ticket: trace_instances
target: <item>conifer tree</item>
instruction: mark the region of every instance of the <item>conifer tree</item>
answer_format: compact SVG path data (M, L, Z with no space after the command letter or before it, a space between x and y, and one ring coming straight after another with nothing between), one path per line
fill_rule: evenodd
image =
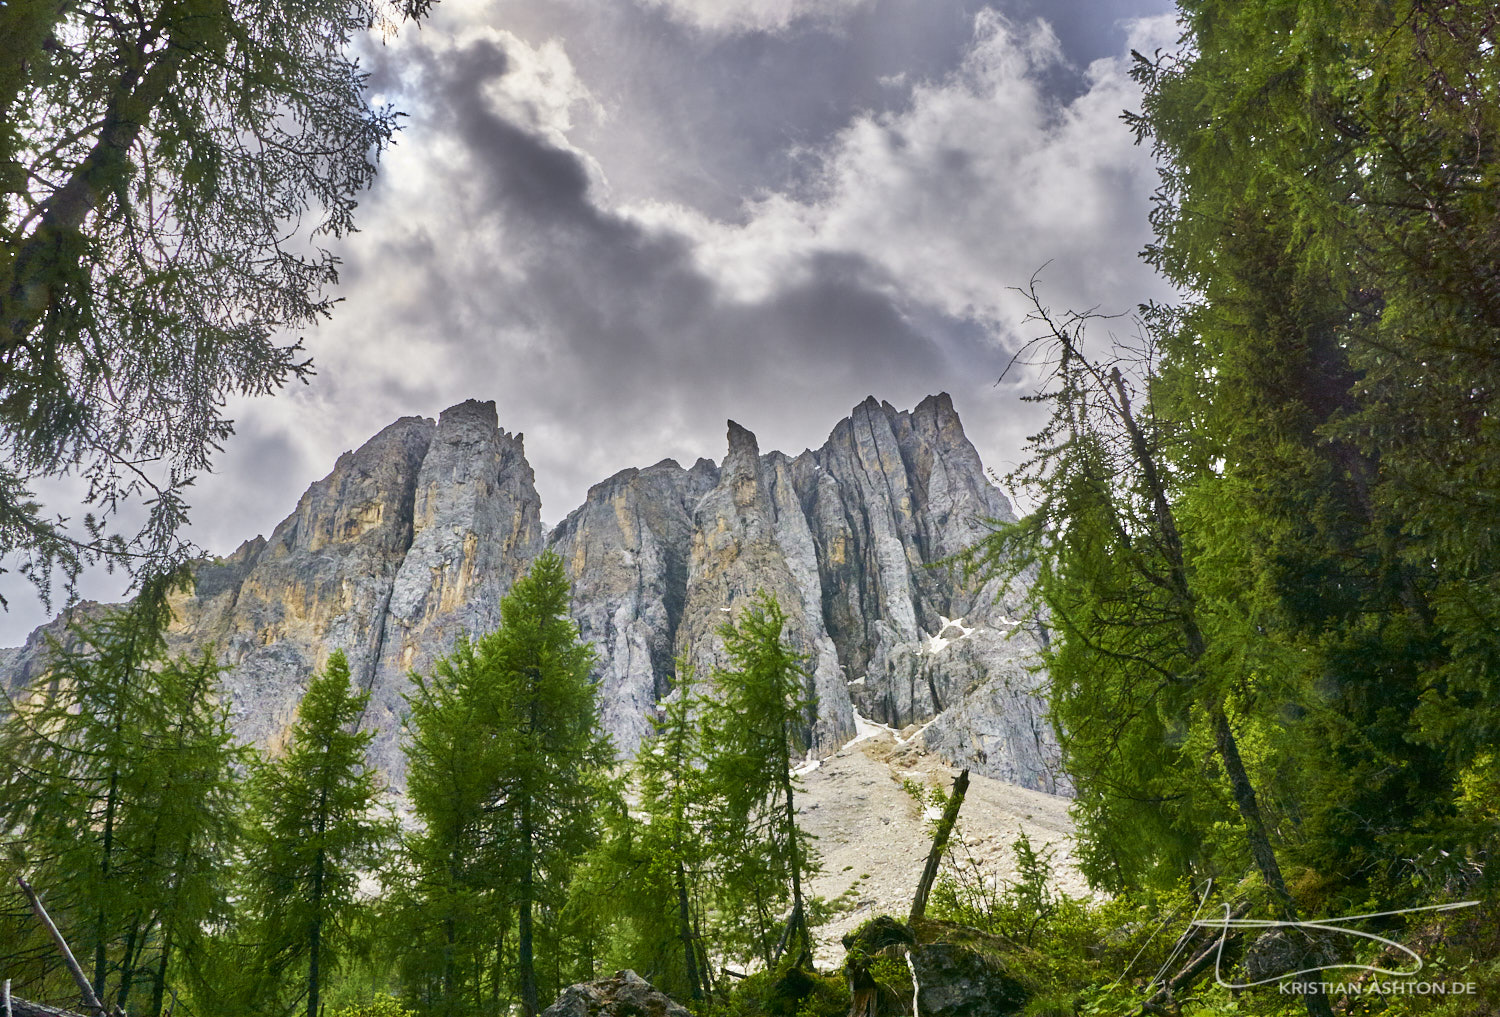
M321 989L344 944L361 874L376 869L395 831L381 800L383 786L365 754L374 733L356 730L369 694L354 690L345 653L336 649L304 693L285 753L261 765L251 778L250 795L253 814L247 863L248 896L263 970L273 984L287 978L296 987L293 999L304 1000L307 1017L317 1017Z
M164 597L172 581L155 580L129 609L71 626L67 644L53 643L51 682L38 686L29 702L13 702L0 734L0 751L11 765L0 783L0 829L27 866L61 928L91 971L94 992L107 1005L125 1007L137 985L149 986L149 1014L159 1013L174 960L197 949L206 924L225 916L227 887L222 874L237 843L238 788L234 773L245 757L230 735L226 710L217 700L220 668L210 653L167 661L162 634L169 616ZM0 963L22 983L42 981L56 960L25 908L7 898L4 921L14 932L0 937Z
M648 821L641 833L642 847L655 873L668 886L673 920L668 925L680 946L683 974L690 997L696 1001L703 1000L707 986L706 955L701 942L701 885L707 860L707 850L699 831L704 816L707 794L702 768L702 729L695 715L705 704L695 693L693 664L684 657L677 660L677 688L653 721L653 736L638 752L635 765L641 807Z
M424 952L429 961L428 998L437 1012L457 1012L464 998L493 1009L499 1006L501 966L508 958L500 915L514 915L514 981L522 1012L531 1017L539 1011L537 915L544 909L557 914L564 906L574 864L596 840L595 806L609 791L605 775L614 758L610 742L599 726L595 687L589 675L594 653L568 617L569 589L561 558L545 552L501 601L501 628L472 642L464 640L415 687L408 750L411 803L426 826L407 849L416 873L406 899L417 912L436 918L440 941ZM557 981L564 966L554 946L549 966ZM483 998L481 977L491 976L488 999ZM435 979L429 965L441 965Z
M731 667L716 669L713 678L720 694L709 715L707 776L721 807L712 824L711 836L716 840L722 892L727 898L724 911L744 929L753 930L755 948L769 968L788 950L798 959L811 947L802 880L816 870L816 856L809 837L796 824L795 792L799 783L792 773L792 761L815 708L804 657L782 638L786 617L773 596L761 595L733 622L720 629ZM789 900L792 909L778 937L774 931L777 921L772 909Z
M148 749L129 775L139 805L150 818L133 829L137 842L130 846L140 862L141 892L127 927L116 1006L126 1010L132 987L139 982L150 992L146 1006L131 1005L128 1012L153 1016L162 1013L174 963L201 953L207 926L231 918L230 881L224 877L235 862L242 836L243 791L238 775L254 755L235 740L229 723L228 703L218 695L223 666L216 661L211 647L194 657L183 655L168 662L154 676L155 709L161 719L148 739Z
M407 761L408 796L421 828L403 839L404 864L390 894L402 934L400 953L403 981L416 1003L432 1014L499 1013L509 996L507 952L515 949L507 939L511 915L505 895L503 842L492 831L487 807L496 786L498 729L486 704L492 673L478 643L461 635L450 654L435 662L429 675L413 674L404 748Z
M1301 835L1307 865L1357 875L1348 902L1363 904L1370 888L1394 896L1413 883L1413 858L1441 853L1456 865L1493 856L1493 827L1452 827L1457 785L1499 731L1500 565L1492 534L1500 531L1500 462L1493 437L1500 391L1500 147L1500 83L1494 72L1497 18L1491 4L1281 3L1187 0L1182 51L1136 61L1145 103L1132 124L1154 147L1161 169L1151 261L1192 297L1159 336L1164 411L1182 428L1211 441L1214 469L1183 463L1197 475L1186 496L1212 528L1220 595L1237 601L1292 686L1283 751L1296 791L1284 810Z
M702 1002L709 995L709 966L704 930L711 888L711 850L701 830L714 810L704 771L702 711L706 702L696 693L693 666L686 658L678 658L676 687L652 717L653 733L638 749L629 776L637 797L632 807L620 799L606 800L599 816L604 835L576 875L570 907L594 925L610 965L635 969L664 992Z
M1076 789L1088 875L1096 881L1125 887L1143 876L1184 876L1203 870L1235 876L1245 860L1260 874L1276 919L1296 923L1300 914L1283 873L1284 847L1266 816L1265 798L1242 748L1247 700L1276 691L1275 678L1256 670L1254 649L1231 605L1204 595L1196 551L1203 546L1196 520L1181 513L1183 479L1168 450L1184 457L1193 440L1156 416L1149 362L1117 349L1106 362L1085 352L1083 315L1058 324L1037 300L1035 318L1046 331L1035 343L1050 387L1033 400L1051 403L1053 413L1043 430L1029 440L1032 457L1010 477L1036 495L1039 507L1018 522L1000 527L974 551L981 568L1013 575L1030 564L1038 569L1033 593L1058 635L1044 651L1052 715ZM1315 991L1302 1000L1312 1017L1330 1017L1329 1000ZM1216 824L1236 829L1234 839L1208 836Z

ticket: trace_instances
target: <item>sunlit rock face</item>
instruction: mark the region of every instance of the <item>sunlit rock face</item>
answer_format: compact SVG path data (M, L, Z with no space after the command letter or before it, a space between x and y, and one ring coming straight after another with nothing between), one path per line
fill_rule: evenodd
M991 483L946 394L902 412L871 397L840 422L821 447L795 456L761 451L752 432L730 421L724 460L683 467L670 459L603 480L549 535L540 524L540 503L521 437L502 430L494 402L464 401L437 419L401 418L339 461L273 532L199 568L195 593L178 598L171 642L180 650L211 643L231 667L227 682L238 733L272 749L281 743L309 677L336 647L346 650L355 678L372 693L363 724L376 732L374 759L398 785L404 777L398 739L412 672L424 673L464 633L483 633L499 623L499 599L546 546L560 554L572 582L572 612L583 638L593 643L602 720L623 757L648 736L655 705L677 686L677 660L692 660L703 682L726 663L721 630L761 593L774 595L788 617L787 635L806 656L809 688L818 700L801 733L812 754L826 755L855 734L855 714L899 728L923 722L925 744L955 762L1039 790L1058 791L1056 744L1044 719L1034 655L1043 632L1034 619L1018 617L1024 588L966 585L946 560L973 544L994 520L1012 519L1009 504ZM46 671L40 635L20 649L0 651L0 680L10 687L32 683Z

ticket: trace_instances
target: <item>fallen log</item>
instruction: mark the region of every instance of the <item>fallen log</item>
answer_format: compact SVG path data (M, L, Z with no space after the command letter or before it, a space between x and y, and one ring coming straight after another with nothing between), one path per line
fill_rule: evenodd
M11 1017L84 1017L75 1012L34 1002L11 995L9 999Z

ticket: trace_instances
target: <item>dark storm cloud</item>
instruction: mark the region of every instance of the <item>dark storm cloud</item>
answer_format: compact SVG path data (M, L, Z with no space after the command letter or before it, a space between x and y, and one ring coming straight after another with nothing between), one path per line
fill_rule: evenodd
M335 319L307 336L320 371L313 385L233 407L241 431L197 491L194 536L217 554L275 525L338 457L402 414L432 415L466 397L495 398L504 428L524 431L548 522L557 522L599 480L626 466L724 455L724 420L731 417L758 433L762 449L816 447L847 411L870 393L901 408L946 389L987 462L1003 472L1032 428L1015 383L993 387L1013 347L1028 334L1011 287L1051 259L1043 280L1058 305L1122 309L1162 292L1134 257L1144 240L1150 166L1116 119L1133 100L1121 69L1127 41L1118 19L1161 11L1159 1L1010 0L1002 9L972 0L839 0L797 7L812 15L704 27L690 13L755 7L755 0L692 8L693 0L443 0L430 24L368 54L373 89L412 114L347 240ZM1056 37L1030 20L1047 17Z
M824 252L808 258L798 279L754 302L729 299L695 264L685 238L645 227L595 204L582 158L496 114L490 94L514 65L492 39L481 39L444 53L420 53L432 121L424 130L463 140L462 154L431 184L461 211L458 216L482 242L480 255L459 260L427 256L433 238L424 231L375 252L377 262L406 264L424 275L417 302L393 308L393 320L461 346L475 395L500 395L502 423L533 435L528 451L546 488L580 490L620 465L617 451L575 441L549 447L535 440L534 421L568 421L580 435L635 433L642 463L681 449L681 435L661 432L664 417L708 438L696 451L717 457L723 417L779 417L784 406L822 400L829 391L843 393L836 413L823 408L797 438L816 445L828 427L864 393L886 389L890 376L935 379L936 348L901 309L897 281L857 252ZM573 506L547 497L549 519Z

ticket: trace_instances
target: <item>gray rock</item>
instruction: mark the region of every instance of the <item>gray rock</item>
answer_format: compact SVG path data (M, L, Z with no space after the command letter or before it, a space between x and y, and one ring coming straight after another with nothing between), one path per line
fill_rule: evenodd
M815 546L790 480L786 457L773 454L762 461L754 435L731 420L728 425L728 449L717 484L700 498L694 512L694 530L683 616L676 639L677 651L692 660L702 676L729 664L720 630L760 594L773 595L787 615L787 638L810 659L811 691L818 696L817 715L809 718L803 737L817 755L829 754L854 733L853 714L837 663L837 653L823 623Z
M494 402L469 400L443 411L416 480L411 513L412 539L397 569L381 626L372 633L371 667L365 683L372 693L365 724L380 732L370 752L380 766L398 779L405 768L398 740L411 671L425 672L436 659L450 651L460 633L483 634L499 625L499 600L542 550L543 533L533 471L524 454L523 437L500 430Z
M572 610L583 637L595 644L602 719L623 757L647 735L652 709L676 686L676 655L687 653L705 677L724 662L719 628L759 592L774 594L788 615L788 635L805 654L818 707L803 732L816 755L827 755L854 734L855 710L896 727L937 717L924 733L926 744L956 764L1042 790L1067 790L1055 777L1057 754L1031 667L1042 631L1033 620L1011 617L1026 591L968 584L944 562L986 533L986 520L1009 520L1011 508L989 480L947 396L939 394L906 412L867 398L813 451L761 454L753 434L731 421L723 465L701 460L688 470L669 460L604 480L551 534L543 535L539 501L521 437L501 430L494 403L470 400L445 410L438 421L403 417L336 463L270 536L247 541L231 555L198 565L196 593L177 598L170 641L176 651L212 643L232 668L226 683L238 734L273 749L281 743L309 677L336 647L345 650L357 680L372 693L364 724L377 732L372 758L399 786L404 768L398 741L410 671L425 671L463 632L482 633L497 624L499 600L545 545L562 555L573 583ZM35 632L24 647L0 651L0 683L12 691L30 686L45 676L45 635L67 633L59 620Z
M1006 964L998 957L990 957L970 947L950 942L939 941L911 948L910 961L917 986L917 1007L923 1017L1007 1017L1020 1012L1031 995L1024 983L1007 969Z
M1270 929L1255 938L1247 949L1241 964L1247 981L1258 982L1290 977L1300 972L1313 972L1348 961L1340 947L1349 941L1349 937L1333 932L1299 927Z
M598 654L594 675L599 683L604 726L613 736L617 752L628 756L649 732L649 716L656 703L671 690L675 676L674 645L684 606L693 529L693 506L718 480L719 470L705 459L686 471L670 459L643 470L628 469L591 488L584 504L573 512L550 534L547 544L563 558L573 583L573 614L583 638L592 641Z
M653 987L633 971L625 970L616 973L613 977L574 985L564 989L553 1004L543 1011L541 1017L692 1017L691 1012Z
M236 732L247 740L276 748L284 737L311 674L334 649L344 648L357 681L370 688L377 672L383 626L399 568L412 541L412 512L420 469L436 430L432 421L408 416L390 425L356 451L344 453L328 476L312 485L268 540L259 538L242 545L232 556L199 570L206 581L203 594L174 600L177 617L170 634L174 650L213 644L233 669L227 683Z

